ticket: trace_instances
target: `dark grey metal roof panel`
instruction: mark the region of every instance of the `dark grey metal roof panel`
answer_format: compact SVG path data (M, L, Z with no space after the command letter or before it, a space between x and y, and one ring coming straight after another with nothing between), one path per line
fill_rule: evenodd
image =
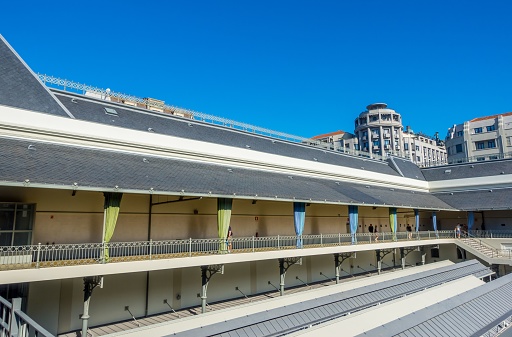
M493 189L477 190L473 191L453 192L433 193L437 198L457 209L462 210L506 210L511 208L510 200L512 200L512 188L502 188L498 189L494 188Z
M502 159L504 160L499 160L475 162L461 164L457 164L434 167L422 168L421 170L427 181L434 181L458 179L480 177L494 176L504 174L512 174L512 159Z
M253 197L292 200L309 200L325 202L372 205L377 204L424 208L451 209L451 207L428 193L415 193L403 190L391 190L380 187L370 187L344 182L298 176L291 177L285 174L181 160L163 157L148 156L66 145L5 138L0 138L0 158L4 164L0 173L0 182L23 182L28 179L30 183L47 185L70 186L86 187L101 191L112 190L116 185L122 190L136 190L145 192L153 188L155 192L175 194L208 194L228 196Z
M216 126L185 118L178 117L167 114L138 109L106 101L97 100L87 97L54 91L58 99L79 119L136 130L146 131L150 128L156 133L219 144L242 148L249 148L255 151L312 161L336 165L365 170L397 176L397 172L390 167L386 162L360 158L296 143L280 140L251 133L220 126ZM113 107L118 113L117 117L107 115L104 110L105 106Z
M419 273L403 277L398 280L391 280L314 299L234 319L211 325L174 334L181 337L220 336L237 331L256 331L267 330L266 335L276 334L281 335L301 329L312 324L319 324L368 307L376 305L382 301L381 297L376 295L388 292L384 301L388 301L412 292L416 292L432 286L477 273L488 269L478 261L474 260Z
M423 309L364 333L358 336L374 337L395 336L405 336L426 337L443 335L456 336L479 336L486 332L504 319L512 315L512 273L464 293Z
M36 76L11 47L4 38L0 34L0 105L18 108L50 114L66 117L72 117L53 95L39 80Z

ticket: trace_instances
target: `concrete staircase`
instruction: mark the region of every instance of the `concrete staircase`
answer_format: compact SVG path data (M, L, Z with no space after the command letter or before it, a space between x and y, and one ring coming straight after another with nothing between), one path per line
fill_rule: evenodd
M499 257L496 249L491 247L484 243L479 239L475 238L468 237L464 238L461 238L460 241L466 245L471 247L472 249L477 251L486 256L489 258L495 258ZM466 248L461 245L460 246L464 248Z

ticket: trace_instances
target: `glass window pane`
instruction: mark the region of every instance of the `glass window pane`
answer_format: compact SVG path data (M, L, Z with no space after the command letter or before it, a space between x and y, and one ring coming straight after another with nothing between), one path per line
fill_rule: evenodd
M12 232L7 232L9 233L0 233L0 246L11 246L12 236Z
M0 204L0 230L11 230L13 229L14 221L14 204Z
M25 245L29 245L30 243L30 233L28 232L24 232L22 233L15 233L14 236L14 241L13 245L16 246Z
M31 230L33 225L33 219L34 211L33 213L34 205L20 204L17 205L16 216L16 223L15 230Z

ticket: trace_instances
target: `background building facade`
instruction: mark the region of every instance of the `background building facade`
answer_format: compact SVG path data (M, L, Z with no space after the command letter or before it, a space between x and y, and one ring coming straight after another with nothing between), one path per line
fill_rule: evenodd
M448 134L446 138L446 144L448 160L451 163L470 161L480 161L498 159L509 157L509 154L512 150L512 112L507 113L476 118L465 122L461 124L454 125L448 129Z
M424 166L446 162L447 158L446 150L442 141L437 137L431 137L420 133L416 133L408 126L404 129L401 115L394 110L388 108L386 103L375 103L367 106L367 110L361 113L355 120L355 130L353 134L342 131L338 131L313 137L313 139L333 144L332 148L346 152L360 152L369 153L371 157L378 156L386 157L392 155L406 158L420 166Z

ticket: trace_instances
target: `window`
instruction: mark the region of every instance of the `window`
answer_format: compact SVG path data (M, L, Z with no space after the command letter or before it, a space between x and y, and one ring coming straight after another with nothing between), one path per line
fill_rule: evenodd
M477 142L475 143L476 145L476 149L482 149L486 148L484 146L484 142Z
M496 146L496 142L493 138L493 140L489 140L488 143L488 148L495 148Z
M359 144L354 144L354 148L355 150L359 150L360 148L359 149Z
M479 128L474 128L474 133L477 134L482 133L482 127L477 127Z
M498 156L496 155L493 155L489 156L489 159L492 160L497 160L498 158Z
M380 141L378 140L374 140L373 143L374 146L380 146Z
M384 145L390 145L390 141L391 140L388 139L384 140Z
M408 151L409 149L409 143L404 143L404 150Z
M511 146L512 144L511 140L512 138L512 137L511 137L510 136L506 138L507 142L507 146Z
M0 246L12 246L29 245L31 241L34 213L35 208L33 204L26 204L4 203L0 205Z
M457 131L456 135L458 136L456 137L462 137L464 133L463 131Z
M434 258L438 258L440 257L439 253L439 249L437 248L432 248L431 251L431 257Z
M417 144L415 147L416 152L417 151L421 150L420 149L420 148Z
M488 132L493 131L495 131L495 126L494 124L492 125L486 127L486 128Z
M462 145L463 144L458 144L454 147L456 148L456 153L460 153L463 152Z
M476 160L479 161L484 161L485 159L485 157L477 157Z

